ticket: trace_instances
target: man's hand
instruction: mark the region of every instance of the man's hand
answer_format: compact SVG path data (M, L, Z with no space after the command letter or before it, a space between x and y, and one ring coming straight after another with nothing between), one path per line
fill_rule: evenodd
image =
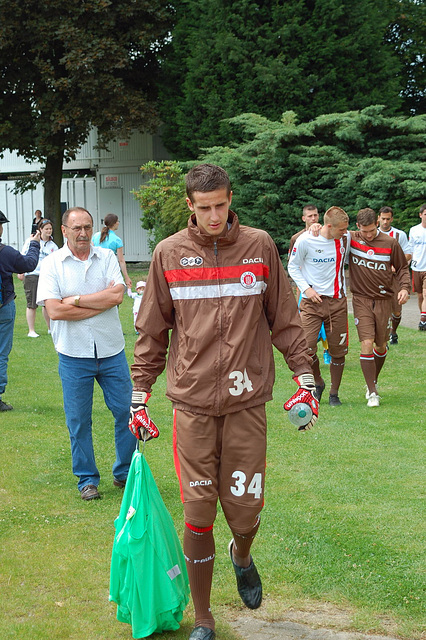
M318 237L320 232L322 228L322 225L319 223L314 223L309 227L308 232L315 237Z
M322 299L320 295L312 287L308 287L304 292L308 299L315 303L321 303Z
M150 394L145 392L133 390L130 409L129 428L135 437L141 440L146 441L159 436L159 430L149 417L148 409L146 404L150 398Z
M401 289L398 293L397 298L398 304L402 305L406 303L407 302L409 298L409 294L406 289Z
M299 430L307 430L311 428L318 418L318 414L319 404L316 395L316 390L314 376L311 374L303 374L297 377L294 377L295 382L299 385L299 389L284 405L284 409L288 411L299 402L308 404L312 411L312 417L310 421L307 425L299 427Z
M40 231L41 230L37 230L35 233L30 236L31 240L40 243L41 236Z

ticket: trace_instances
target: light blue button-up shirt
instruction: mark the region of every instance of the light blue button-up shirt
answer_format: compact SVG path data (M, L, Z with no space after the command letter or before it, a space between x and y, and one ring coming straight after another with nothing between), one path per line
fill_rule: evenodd
M124 283L117 258L111 250L91 246L87 260L81 260L72 254L67 245L45 258L42 263L40 272L37 295L37 304L49 299L61 300L66 297L95 293L107 288L113 280L115 285ZM92 358L95 354L100 358L110 357L122 351L124 347L124 338L118 313L118 307L116 306L90 318L72 321L64 320L51 320L52 337L56 350L63 355L80 358Z

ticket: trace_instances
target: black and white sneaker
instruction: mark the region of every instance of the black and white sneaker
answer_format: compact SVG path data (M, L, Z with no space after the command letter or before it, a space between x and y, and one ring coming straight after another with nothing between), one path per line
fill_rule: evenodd
M426 321L420 321L419 324L418 329L421 331L426 331Z
M391 345L395 345L398 344L398 335L396 333L394 334L391 333L389 342Z

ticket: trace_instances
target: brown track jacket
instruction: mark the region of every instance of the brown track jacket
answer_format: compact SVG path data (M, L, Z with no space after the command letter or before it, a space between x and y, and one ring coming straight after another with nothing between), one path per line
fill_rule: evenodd
M168 346L166 394L176 408L209 415L219 416L262 404L271 399L275 374L272 344L282 352L289 367L297 375L311 372L311 363L299 317L296 302L272 238L265 231L239 225L237 215L230 211L228 221L229 227L225 235L217 238L201 233L192 215L186 229L160 242L154 252L146 287L136 324L139 335L135 347L134 363L131 367L135 388L148 392L165 366Z

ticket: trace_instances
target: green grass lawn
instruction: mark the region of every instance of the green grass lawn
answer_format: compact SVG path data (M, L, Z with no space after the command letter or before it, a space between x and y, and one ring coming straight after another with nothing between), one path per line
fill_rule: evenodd
M393 634L409 640L421 639L424 626L425 512L424 506L425 334L399 327L400 344L391 349L380 380L381 408L366 408L356 335L351 324L351 344L340 395L344 406L333 409L323 402L319 421L312 431L303 434L290 424L281 407L296 388L282 358L278 353L275 398L267 407L269 423L267 481L262 524L252 552L264 581L264 605L254 615L272 620L282 618L290 611L314 611L325 606L346 612L345 629ZM0 588L2 607L0 637L4 640L98 640L131 638L130 626L115 621L116 606L108 602L110 557L114 533L114 519L118 515L122 492L112 486L113 424L97 387L93 413L96 454L102 478L100 488L103 500L86 503L81 500L71 470L70 446L64 419L56 353L39 310L35 327L41 338L28 339L22 283L16 280L18 311L5 400L14 406L14 411L0 414ZM172 456L172 408L165 396L164 375L157 382L150 402L151 416L160 428L160 439L146 446L147 459L181 538L183 520ZM212 600L219 640L237 640L229 621L244 610L238 596L226 548L230 534L220 509L215 528L217 551ZM132 324L132 300L126 297L120 309L130 365L136 336ZM192 627L192 608L188 606L180 631L156 637L186 640ZM147 274L129 270L134 282Z

